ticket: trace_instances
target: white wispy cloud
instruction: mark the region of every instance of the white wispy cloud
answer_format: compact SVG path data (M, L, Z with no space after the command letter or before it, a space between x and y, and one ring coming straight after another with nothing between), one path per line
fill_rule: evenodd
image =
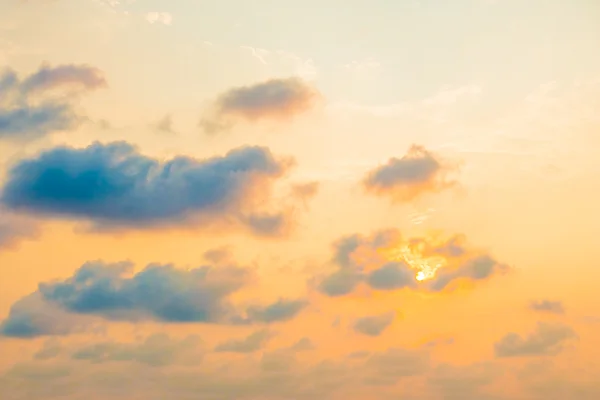
M145 17L147 21L151 24L159 23L160 24L167 25L171 25L173 21L173 16L168 12L148 12Z

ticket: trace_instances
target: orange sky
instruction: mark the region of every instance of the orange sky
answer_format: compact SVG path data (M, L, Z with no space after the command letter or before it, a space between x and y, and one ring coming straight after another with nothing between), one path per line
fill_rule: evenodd
M600 5L584 0L485 1L481 0L387 2L199 1L142 2L99 0L9 1L0 4L0 399L132 400L137 399L285 400L320 399L509 400L600 399L600 352L594 344L600 330L598 215L600 161L597 156L600 96Z

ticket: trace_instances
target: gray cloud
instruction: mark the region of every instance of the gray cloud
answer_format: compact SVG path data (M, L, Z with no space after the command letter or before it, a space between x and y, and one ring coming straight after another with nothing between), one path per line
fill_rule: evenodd
M353 327L354 331L361 334L374 337L381 335L393 322L395 317L395 313L393 312L383 314L379 315L369 316L359 318L354 322Z
M576 333L570 327L560 324L552 324L539 322L536 327L535 331L525 337L515 333L510 333L503 337L500 341L494 345L496 357L518 357L548 355L553 355L559 353L563 349L566 342L577 337Z
M75 128L82 120L74 111L71 104L66 97L58 98L44 98L45 94L51 90L58 89L65 90L69 88L79 91L89 91L106 86L106 81L98 69L83 65L61 65L54 67L47 65L42 65L38 71L22 79L11 69L5 70L0 77L0 138L23 140L34 139L55 132L69 130Z
M253 322L266 323L282 322L292 319L300 313L308 304L305 300L292 300L280 299L274 303L267 306L257 306L251 307L247 310L248 320Z
M555 314L565 314L565 309L562 302L558 301L544 300L540 300L538 301L532 301L529 306L532 310L541 312L545 312Z
M233 88L219 96L214 105L214 110L211 116L205 117L200 121L200 125L207 133L212 134L229 129L234 125L237 118L249 121L256 121L266 119L287 119L306 111L312 107L320 96L317 91L298 78L288 78L286 79L273 79L253 85Z
M460 265L457 269L451 270L442 270L438 272L434 278L427 283L430 289L434 291L440 291L446 289L454 281L462 279L468 279L476 281L480 281L485 280L496 274L507 273L511 269L506 265L500 263L492 257L488 255L482 255L469 259Z
M35 222L29 219L15 216L5 212L0 212L0 249L10 247L21 240L28 239L32 239L37 237L39 233L39 229Z
M370 287L379 290L395 290L405 288L412 288L416 287L415 272L406 264L402 262L390 262L378 269L371 272L368 276L367 281Z
M251 353L260 350L272 336L272 333L266 330L259 330L242 339L234 339L226 341L218 345L215 349L216 352L248 353Z
M190 365L200 363L203 354L199 351L198 347L201 342L197 336L189 336L181 340L175 339L166 334L155 334L148 337L140 343L121 343L112 341L97 343L81 347L72 352L71 357L76 360L93 362L94 363L117 362L134 362L156 367L177 364L186 364Z
M446 165L433 154L421 146L413 145L402 158L391 158L387 163L368 172L362 183L368 191L380 195L388 195L397 201L410 201L427 192L437 192L455 185L456 182L447 180L446 176L450 168Z

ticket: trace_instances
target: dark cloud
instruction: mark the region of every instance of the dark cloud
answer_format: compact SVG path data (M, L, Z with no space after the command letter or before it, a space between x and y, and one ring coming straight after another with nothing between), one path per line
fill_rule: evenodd
M535 301L531 302L529 306L531 310L550 313L555 314L565 314L565 309L562 302L558 301L544 300Z
M287 213L280 212L276 213L255 213L247 216L243 216L241 220L251 233L257 236L268 237L278 237L286 235L289 231L291 224L290 215Z
M24 140L37 138L55 132L69 130L75 128L82 120L73 110L72 105L67 97L47 97L47 92L56 89L65 90L69 88L79 91L88 91L106 86L106 81L99 70L90 66L64 65L53 67L43 64L38 71L22 79L18 75L15 71L9 69L4 71L0 78L0 138Z
M357 286L364 278L362 274L351 271L339 270L327 276L319 283L318 287L319 291L331 297L337 297L346 295L354 291Z
M72 353L71 357L76 360L87 361L95 363L114 362L134 362L151 366L158 367L176 364L195 364L202 360L202 354L198 351L198 347L201 342L197 336L189 336L181 340L175 339L166 334L155 334L138 343L122 343L110 341L93 344L81 347Z
M213 116L202 118L200 125L207 133L212 134L229 129L234 125L237 118L249 121L256 121L266 119L287 119L306 111L312 107L320 96L318 92L303 81L297 78L288 78L286 79L274 79L249 86L235 87L220 95L214 105Z
M455 185L455 181L447 180L447 173L453 169L422 146L413 145L402 158L392 158L385 164L367 173L363 183L367 191L382 195L389 195L396 201L410 201L427 192L437 192Z
M145 228L160 225L188 224L196 219L208 222L220 222L255 223L265 231L273 226L266 222L246 221L241 213L265 201L272 181L281 176L289 165L289 160L277 160L266 147L244 147L235 149L222 156L201 160L180 156L164 163L140 154L135 147L125 142L115 142L110 144L95 143L83 149L60 147L44 152L35 158L21 161L9 171L8 179L1 193L1 201L8 209L90 221L103 228Z
M261 330L251 334L243 339L234 339L223 342L215 348L215 352L249 353L251 353L262 349L269 339L271 339L273 334L266 330Z
M280 299L274 303L267 306L258 306L250 307L247 311L248 320L255 323L270 323L288 321L298 315L308 304L305 300L292 300Z
M369 336L374 337L381 335L393 322L395 317L395 313L393 312L383 314L359 318L354 322L353 326L353 330L358 333Z
M571 327L560 324L554 324L539 322L534 331L527 336L523 337L516 333L510 333L503 337L500 341L494 345L496 357L519 357L549 355L554 355L562 351L566 343L570 340L577 338L576 334Z

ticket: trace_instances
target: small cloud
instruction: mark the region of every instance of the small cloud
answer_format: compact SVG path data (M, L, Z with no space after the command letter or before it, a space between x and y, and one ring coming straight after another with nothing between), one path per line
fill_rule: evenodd
M170 13L166 12L148 12L145 17L146 21L147 21L151 24L159 23L160 24L167 25L171 25L173 21L173 17Z
M273 334L266 330L261 330L251 334L243 339L234 339L223 342L215 348L215 352L247 353L252 353L262 349L269 339L271 339Z
M448 180L447 175L452 169L432 153L421 146L413 145L402 158L392 158L385 164L369 172L363 181L364 186L368 191L376 194L390 196L394 201L409 202L427 192L438 192L456 185L456 181Z
M296 352L313 350L316 348L314 344L311 339L307 337L304 337L298 341L288 348L292 351Z
M393 323L395 316L394 312L393 312L372 316L368 316L357 319L354 323L353 328L355 332L372 337L379 336Z
M267 50L253 47L249 46L241 46L242 49L245 49L250 51L253 57L255 57L260 62L265 65L269 63L265 60L265 56L269 55L271 53Z
M248 321L256 323L267 323L282 322L290 320L296 316L307 306L307 302L304 300L292 300L280 299L276 302L267 306L258 306L250 307L247 311Z
M22 240L36 238L39 234L39 227L35 222L28 218L17 216L4 212L0 212L0 249L11 247Z
M288 78L286 79L275 79L249 86L233 88L219 96L214 105L213 115L202 119L199 125L208 133L216 133L231 128L237 120L245 120L251 122L270 119L275 120L286 120L306 111L315 105L316 101L321 95L314 89L298 78Z
M545 312L555 314L564 314L565 310L563 304L559 301L544 300L535 301L531 302L529 306L532 310L541 312Z
M510 333L503 337L500 341L495 344L495 353L497 357L520 357L550 355L555 355L564 349L565 342L577 338L576 334L571 327L560 324L552 324L539 322L535 330L525 338L516 333Z
M173 127L173 120L171 115L167 114L154 125L156 130L163 133L173 134L176 133Z

